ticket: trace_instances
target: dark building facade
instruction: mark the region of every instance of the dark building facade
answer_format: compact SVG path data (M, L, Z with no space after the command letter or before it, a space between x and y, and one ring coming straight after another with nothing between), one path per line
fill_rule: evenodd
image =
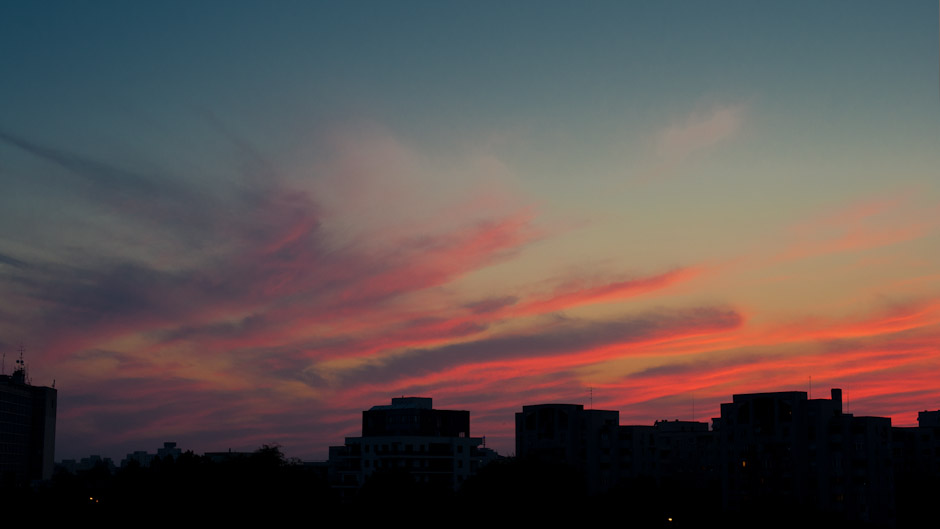
M432 408L432 398L414 397L392 398L391 405L374 406L362 414L362 437L347 437L343 446L334 446L329 449L329 474L334 487L348 491L358 489L375 473L383 471L405 471L419 484L448 488L455 490L487 461L496 455L493 451L480 448L484 438L470 436L470 413L463 410L439 410Z
M54 453L57 393L54 388L33 386L28 383L25 368L20 359L17 363L17 368L12 375L0 375L0 487L25 485L34 480L51 479L54 467Z
M516 413L516 454L517 458L552 463L562 463L584 474L588 491L595 492L607 490L618 481L617 454L617 441L619 412L607 410L585 410L582 405L568 404L540 404L524 406L522 412Z
M917 526L925 513L931 510L940 496L940 410L918 412L918 427L896 427L892 429L894 449L894 460L898 527Z
M619 412L608 410L585 410L581 404L540 404L524 406L522 412L516 414L516 453L519 458L550 463L562 463L583 474L587 491L592 494L605 492L617 486L644 480L659 485L680 483L699 486L713 479L716 455L714 437L707 423L688 421L657 421L653 426L637 425L619 425Z
M718 436L719 462L724 508L731 512L754 511L788 513L805 512L828 515L847 522L893 525L895 519L892 450L892 430L889 417L857 417L843 412L841 390L833 388L830 399L808 399L806 392L787 392L734 395L733 402L721 404L721 418L715 420L715 430Z
M652 460L649 466L650 470L647 475L654 478L660 484L681 485L700 488L713 486L713 481L717 480L716 470L717 460L717 440L714 432L709 430L708 423L703 422L674 420L670 421L656 421L652 427L653 449L648 455Z
M618 488L633 494L656 491L646 499L661 502L668 509L684 507L686 517L721 502L723 512L744 515L740 520L754 519L756 525L811 518L852 526L896 526L895 467L901 453L913 478L908 482L922 485L940 461L940 412L923 412L919 417L921 427L907 429L895 440L890 418L856 416L843 412L841 389L832 389L830 398L808 399L806 392L782 392L733 395L733 402L722 404L720 417L714 418L711 430L704 421L658 421L652 425L618 425L618 411L588 410L573 404L546 404L526 406L516 416L516 450L519 458L569 465L584 475L589 494L603 493Z
M438 410L432 408L432 399L423 397L392 398L392 405L375 406L363 412L362 437L397 436L462 437L469 437L470 425L470 412L463 410Z

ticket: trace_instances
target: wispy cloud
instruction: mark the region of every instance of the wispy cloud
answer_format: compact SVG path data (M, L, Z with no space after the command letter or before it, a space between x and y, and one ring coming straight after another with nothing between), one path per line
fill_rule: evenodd
M156 235L171 242L158 260L137 259L125 254L84 254L77 260L63 247L45 257L21 256L4 248L0 254L0 290L6 300L20 300L17 335L31 335L30 347L41 353L37 362L69 368L70 373L58 376L60 386L87 389L89 399L71 399L63 408L63 430L74 438L93 434L78 425L83 423L122 429L115 439L143 438L171 425L203 424L214 418L214 428L232 431L239 428L215 413L218 396L261 380L270 385L270 394L240 397L242 416L259 419L296 396L295 382L315 383L311 362L324 354L342 358L456 340L485 330L487 323L470 320L468 308L435 315L432 307L414 306L412 297L446 302L437 288L511 257L542 234L534 225L535 210L510 198L481 202L477 193L453 196L450 209L427 208L419 214L425 223L410 222L417 205L407 197L384 205L386 214L365 222L356 218L355 200L343 204L321 201L303 181L291 180L271 164L260 164L264 174L236 174L228 187L208 195L177 175L143 173L5 133L0 140L65 171L42 176L79 190L91 187L92 192L74 194L76 203L93 210L107 209L110 216L106 221L135 226L142 240ZM421 156L390 140L382 142L381 164L353 165L355 189L369 189L369 182L409 169ZM111 387L126 387L127 395L111 402L96 385L101 377L110 377ZM115 402L125 402L134 394L145 413L132 420ZM317 167L337 182L351 182L334 174L349 168L346 157L338 165ZM357 154L370 160L371 139ZM345 231L349 218L358 224L357 231ZM89 243L97 242L98 233L83 233ZM258 158L257 149L250 148L247 157Z
M788 230L792 241L778 258L785 260L791 260L832 253L861 250L894 244L922 237L940 225L940 217L934 204L926 207L916 203L911 193L904 193L895 195L860 199L795 224Z
M437 348L409 350L391 357L374 360L349 369L343 369L327 375L342 381L377 381L392 382L400 378L421 376L428 373L439 373L462 365L512 362L522 360L537 360L540 365L556 367L550 359L563 356L565 363L572 366L599 361L626 354L632 345L675 339L688 335L717 332L735 328L741 324L741 317L733 311L710 308L646 314L610 321L556 320L521 333L508 334L484 339L446 345Z
M672 160L681 160L695 152L709 147L735 135L742 125L746 108L744 104L716 106L705 112L692 114L683 120L668 127L659 133L656 143L657 151L660 156Z

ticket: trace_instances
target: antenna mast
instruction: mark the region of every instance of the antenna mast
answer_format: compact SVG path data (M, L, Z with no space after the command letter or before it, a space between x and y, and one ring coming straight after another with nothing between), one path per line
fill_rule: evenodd
M15 361L16 367L14 370L14 376L16 376L17 372L21 372L23 379L22 379L27 385L31 385L31 381L29 378L24 358L25 348L22 343L21 343L18 349L19 354L19 358Z

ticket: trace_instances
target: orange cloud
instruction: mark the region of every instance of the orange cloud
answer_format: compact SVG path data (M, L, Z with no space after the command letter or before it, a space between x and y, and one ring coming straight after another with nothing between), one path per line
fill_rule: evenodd
M794 240L777 258L781 260L793 260L825 254L866 249L889 245L921 237L937 226L940 219L935 208L919 209L908 193L895 196L861 200L795 225L789 231Z

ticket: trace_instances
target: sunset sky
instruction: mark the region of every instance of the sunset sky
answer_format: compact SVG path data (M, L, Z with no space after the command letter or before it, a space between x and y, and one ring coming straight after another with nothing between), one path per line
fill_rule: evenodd
M514 414L527 404L565 402L621 411L621 424L650 424L659 419L711 420L736 392L809 390L818 398L841 386L852 414L890 416L894 425L914 425L918 410L940 409L940 120L938 1L716 2L567 1L135 2L0 2L0 344L8 374L23 344L33 383L58 388L56 460L99 454L115 458L173 441L192 451L249 450L277 442L290 457L325 460L328 446L360 433L361 411L399 395L432 397L436 408L471 410L472 433L506 456L514 451Z

